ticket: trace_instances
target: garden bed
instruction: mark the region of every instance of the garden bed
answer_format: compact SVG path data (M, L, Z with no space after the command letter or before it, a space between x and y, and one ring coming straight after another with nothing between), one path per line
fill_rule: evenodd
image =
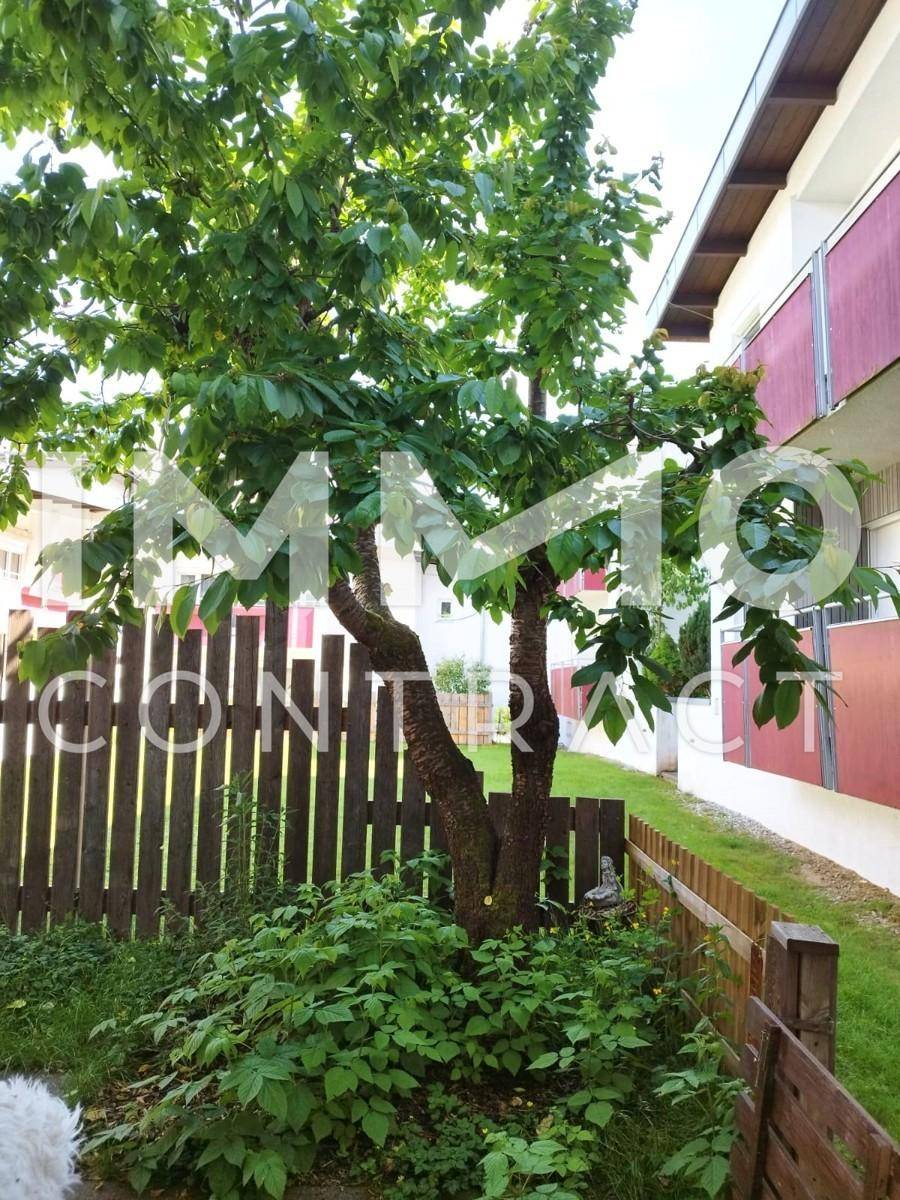
M664 932L639 919L598 931L579 923L530 935L515 933L472 950L447 912L427 901L408 877L393 874L376 881L365 875L328 894L304 886L250 921L220 913L208 928L147 943L115 943L98 927L70 925L28 940L7 938L0 952L0 1036L8 1069L63 1073L68 1095L85 1103L92 1173L174 1195L185 1186L223 1200L293 1194L285 1189L321 1186L362 1187L384 1200L532 1197L633 1200L714 1195L726 1180L734 1086L719 1075L719 1043L708 1034L686 1035L683 981Z

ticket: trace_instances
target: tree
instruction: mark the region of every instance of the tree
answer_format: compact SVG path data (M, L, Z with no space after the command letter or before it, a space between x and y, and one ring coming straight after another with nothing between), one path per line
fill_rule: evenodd
M634 9L627 0L541 0L515 44L487 47L481 41L491 0L317 0L312 4L238 0L24 0L0 13L4 85L0 124L8 143L27 131L42 141L0 197L2 262L0 430L10 443L0 511L11 520L30 502L23 462L66 448L85 452L89 479L130 472L139 448L159 444L238 527L248 529L299 452L330 451L330 607L382 672L425 670L422 646L384 601L376 549L380 454L394 449L415 454L469 533L477 534L636 449L677 446L663 473L665 554L684 571L698 555L696 513L710 473L761 442L754 376L715 369L677 386L665 377L653 342L621 370L597 366L629 299L630 255L647 255L659 220L654 166L642 177L617 175L608 146L593 142L595 87ZM581 568L605 568L615 589L621 526L611 507L503 568L458 588L480 609L512 614L511 668L531 689L535 707L520 731L531 751L512 745L512 797L503 833L495 831L472 764L452 742L430 682L405 686L401 716L410 754L443 819L454 864L457 913L474 938L532 920L559 725L547 682L546 623L564 618L596 657L581 682L622 676L643 710L669 704L645 670L654 625L647 611L620 603L602 620L556 588ZM22 670L38 682L109 644L121 622L136 619L130 558L132 504L103 520L84 544L86 615L25 650ZM794 629L769 611L750 609L746 633L767 680L759 719L790 716L795 693L774 674L807 666ZM787 492L775 485L744 506L742 527L776 566L807 554L821 534L797 522ZM213 627L236 602L288 601L286 548L251 582L222 574L203 596L200 615ZM625 722L615 696L605 691L595 713L614 737ZM172 622L179 633L196 596L190 589L172 597ZM88 148L104 156L103 180L88 179L78 160ZM87 394L72 402L63 389L77 377ZM522 715L523 695L513 689L510 712ZM200 550L182 530L178 550Z
M686 683L710 671L710 622L711 610L709 601L706 597L696 605L680 630L679 639L679 648L681 665ZM699 685L694 695L709 696L709 683Z

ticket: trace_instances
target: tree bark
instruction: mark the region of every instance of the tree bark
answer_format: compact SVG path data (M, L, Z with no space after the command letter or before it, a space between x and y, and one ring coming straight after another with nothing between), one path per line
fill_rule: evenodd
M498 842L475 767L454 742L441 711L418 635L395 618L383 601L374 532L370 529L357 540L363 566L352 587L342 580L331 587L328 601L334 614L348 632L368 649L373 669L385 676L385 683L393 700L398 704L409 755L430 798L438 806L453 865L456 915L475 945L497 929L493 916L492 891L497 860ZM415 677L407 680L395 677L406 674Z
M547 621L541 611L556 582L541 561L524 568L525 585L519 591L513 611L510 644L510 670L511 674L510 711L516 734L511 747L512 789L503 824L493 893L500 920L507 925L522 925L529 929L537 924L541 858L544 850L553 773L559 735L559 722L548 681L547 658Z
M395 618L383 600L374 531L369 529L356 543L363 565L352 586L341 580L331 587L328 600L333 613L347 631L368 649L373 669L383 675L393 700L398 703L409 755L432 802L437 805L446 834L454 875L455 915L474 945L518 925L533 928L537 922L540 875L559 726L547 676L547 622L541 611L556 582L543 555L523 569L524 585L519 591L512 615L510 650L511 691L509 708L514 721L524 718L511 748L513 788L499 831L495 829L475 767L453 740L443 716L417 633Z

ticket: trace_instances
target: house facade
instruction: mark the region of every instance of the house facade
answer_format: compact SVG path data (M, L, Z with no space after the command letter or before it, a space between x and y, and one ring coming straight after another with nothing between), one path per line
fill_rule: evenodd
M881 477L863 497L860 563L896 573L900 560L900 0L790 0L650 308L650 326L667 330L670 340L697 343L698 359L766 370L758 391L770 444L794 444L837 459L860 458ZM760 687L752 662L735 665L739 622L711 629L712 695L709 704L680 703L678 717L678 780L684 790L732 809L900 894L900 624L887 601L860 604L851 615L839 609L792 611L807 651L834 674L835 697L830 717L820 712L811 695L796 725L784 731L755 727L750 710Z

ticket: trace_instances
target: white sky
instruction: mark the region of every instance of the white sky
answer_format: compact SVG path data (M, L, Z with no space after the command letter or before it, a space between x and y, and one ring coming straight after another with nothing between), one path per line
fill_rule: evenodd
M634 351L647 331L647 310L782 9L785 0L640 0L633 32L621 42L600 92L603 109L599 125L618 150L622 170L641 170L656 153L664 157L662 202L674 218L657 240L650 264L638 263L632 289L640 302L621 338L622 350ZM703 345L673 345L667 352L667 366L676 375L690 374L704 358Z
M783 6L785 0L640 0L632 34L621 40L606 79L599 85L602 110L597 129L619 150L618 164L623 171L642 170L657 153L664 157L662 202L674 218L657 240L651 263L637 262L633 290L639 302L630 312L628 324L619 341L624 353L636 351L647 331L646 309L650 303ZM530 0L508 0L489 22L488 40L515 37L530 6ZM691 373L703 358L704 346L675 344L667 352L667 365L676 376ZM20 162L19 153L0 148L0 180L11 178ZM92 176L103 175L102 156L77 155Z

